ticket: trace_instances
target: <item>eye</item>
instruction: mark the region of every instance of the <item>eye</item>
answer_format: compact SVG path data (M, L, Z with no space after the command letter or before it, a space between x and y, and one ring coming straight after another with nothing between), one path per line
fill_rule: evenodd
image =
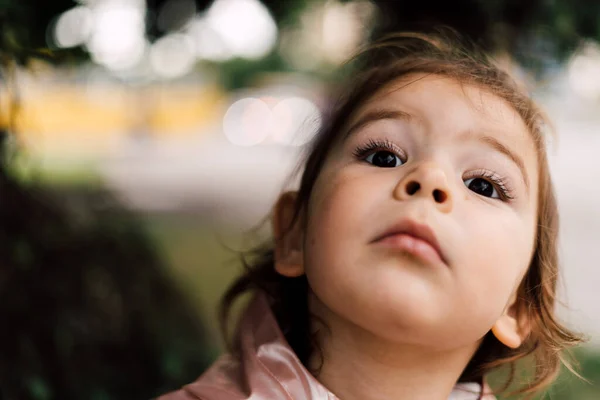
M403 165L406 159L405 153L396 145L392 142L388 140L370 139L366 144L355 149L354 153L355 157L378 167L385 168L394 168L398 166Z
M402 160L394 153L386 150L380 150L372 153L365 158L365 161L382 168L393 168L399 166L403 164Z
M500 195L492 183L480 177L471 178L464 181L465 184L469 189L478 194L485 197L495 198L499 199Z
M484 169L479 169L469 173L467 178L463 178L464 182L468 189L482 196L501 200L507 202L511 201L515 199L515 191L508 178L500 175L498 173Z

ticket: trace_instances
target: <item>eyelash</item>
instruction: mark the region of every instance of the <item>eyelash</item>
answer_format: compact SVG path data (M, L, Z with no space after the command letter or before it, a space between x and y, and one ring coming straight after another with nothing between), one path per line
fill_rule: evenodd
M501 176L494 172L487 170L483 169L479 169L468 173L469 176L465 179L476 178L484 178L492 182L498 191L500 196L500 199L506 201L510 201L514 200L513 190L510 187L507 179Z
M401 159L403 163L407 160L406 154L396 145L388 139L369 139L366 144L359 146L353 151L353 155L357 158L363 160L366 156L375 151L389 151L395 154ZM484 169L479 169L468 173L470 174L464 179L479 178L485 178L494 184L500 195L500 200L507 201L514 200L513 190L511 188L507 179L494 172Z
M369 139L365 145L358 146L353 153L356 158L362 159L370 153L374 151L380 150L389 151L399 156L402 161L406 162L407 158L405 153L396 145L388 139L379 140L381 139Z

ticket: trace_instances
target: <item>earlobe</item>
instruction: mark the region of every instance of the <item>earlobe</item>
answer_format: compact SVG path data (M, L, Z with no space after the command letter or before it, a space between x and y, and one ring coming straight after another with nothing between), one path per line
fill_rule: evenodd
M531 329L530 327L529 318L523 310L519 310L516 298L498 319L491 329L494 336L503 344L510 348L515 349L521 346L529 334Z
M303 234L300 221L298 220L294 221L294 215L296 206L297 192L293 191L289 191L282 194L275 205L273 211L272 225L275 244L274 255L274 268L280 274L287 277L297 277L304 274L303 250L302 243Z
M513 318L506 314L504 314L498 319L492 328L492 332L497 339L502 343L508 347L514 349L518 348L522 343L523 339L519 333L518 325L516 319Z

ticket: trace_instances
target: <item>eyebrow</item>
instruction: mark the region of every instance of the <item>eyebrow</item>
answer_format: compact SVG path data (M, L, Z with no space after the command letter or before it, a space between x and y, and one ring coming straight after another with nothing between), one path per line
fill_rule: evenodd
M529 192L529 181L528 176L523 160L514 152L494 137L485 134L481 135L469 130L461 136L461 139L468 140L476 140L486 145L503 154L516 164L520 171L524 182L528 192Z
M346 133L345 138L347 138L355 132L360 129L370 124L379 120L391 119L395 119L407 121L412 121L416 118L410 114L406 112L399 110L380 109L376 109L368 112L360 118L350 127Z
M470 130L463 134L459 137L464 140L476 140L507 156L519 169L528 192L529 192L529 181L527 172L522 158L512 151L493 136L483 134L483 135L478 134ZM348 129L344 138L346 139L360 129L372 123L380 120L391 119L403 120L409 122L414 121L421 122L412 115L404 111L387 109L376 109L366 113Z

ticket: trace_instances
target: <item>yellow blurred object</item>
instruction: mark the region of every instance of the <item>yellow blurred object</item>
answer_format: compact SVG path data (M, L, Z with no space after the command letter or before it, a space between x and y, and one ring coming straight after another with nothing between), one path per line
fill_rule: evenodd
M202 128L219 121L226 107L225 94L218 86L186 85L167 85L132 88L110 85L34 84L26 87L20 95L19 108L14 120L14 128L23 144L34 153L73 154L109 152L121 145L128 136L143 135L151 138L196 136L202 133ZM14 97L5 91L0 96L4 101L0 105L0 126L7 127L10 122L9 111Z
M199 127L212 123L221 118L226 108L225 93L215 87L200 88L196 87L172 87L161 90L151 92L154 105L150 120L151 130L157 135L188 135L192 132L196 133Z

